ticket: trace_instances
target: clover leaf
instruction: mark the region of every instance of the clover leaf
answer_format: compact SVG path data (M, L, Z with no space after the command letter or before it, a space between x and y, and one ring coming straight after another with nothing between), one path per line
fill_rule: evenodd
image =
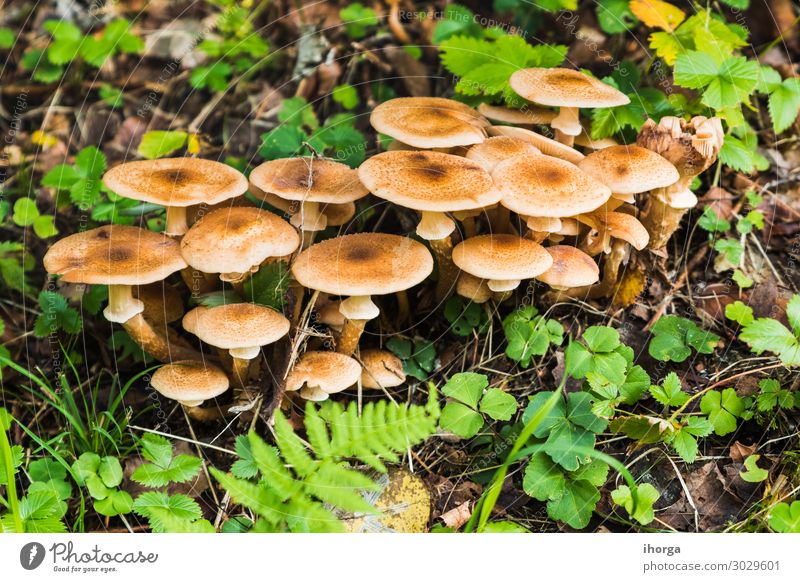
M133 473L131 479L148 487L161 487L173 483L179 483L189 481L198 473L202 464L201 460L194 456L184 454L173 456L172 446L166 438L151 434L146 434L142 439L142 457L151 462L140 465Z
M757 454L753 454L744 459L744 464L745 470L739 473L740 477L745 481L751 483L758 483L762 482L768 478L769 472L766 470L758 467L757 462L761 456Z
M557 321L544 319L533 306L525 306L513 312L503 320L503 329L507 340L506 355L514 361L519 362L522 367L527 368L530 364L532 357L545 355L551 344L560 345L563 340L563 328Z
M441 390L450 400L442 410L440 424L443 429L464 438L470 438L476 435L484 425L483 413L494 420L509 420L517 410L518 405L513 396L496 388L487 389L488 385L488 379L485 375L469 372L454 374Z
M643 483L636 486L637 497L637 501L635 509L633 496L630 488L626 485L622 485L610 493L614 503L623 507L631 517L643 525L651 523L655 517L653 506L660 496L658 491L651 483Z
M700 408L703 413L707 415L709 421L713 425L715 434L719 436L723 436L736 430L737 422L737 418L741 416L745 409L745 405L742 399L738 396L733 388L727 388L721 392L712 391L705 394L701 400L700 404Z
M783 502L779 503L773 506L768 516L768 522L770 527L775 531L782 533L800 533L800 501L795 501L790 504Z
M719 341L720 337L699 327L692 321L682 317L669 315L661 317L652 328L653 336L649 345L649 352L652 357L661 361L684 362L691 354L691 347L699 353L710 354Z

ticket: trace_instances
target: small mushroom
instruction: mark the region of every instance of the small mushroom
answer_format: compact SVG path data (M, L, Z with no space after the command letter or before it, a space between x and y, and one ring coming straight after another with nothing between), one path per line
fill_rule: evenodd
M450 148L460 146L466 146L482 142L486 136L485 128L489 124L477 111L462 103L453 100L435 97L403 97L389 100L375 107L370 116L370 123L376 131L389 136L404 144L418 148Z
M44 256L43 263L48 273L61 276L63 281L70 283L105 284L109 287L109 302L103 313L108 321L121 324L132 338L149 354L159 361L169 361L173 359L199 359L200 355L182 341L164 336L156 332L151 323L142 316L145 306L142 301L133 297L132 287L161 281L171 274L188 266L180 254L178 242L164 235L132 226L116 225L107 225L65 237L53 244Z
M313 245L299 254L292 266L292 272L296 280L305 288L346 297L340 304L340 311L346 318L337 351L349 355L355 351L366 322L377 317L381 311L372 301L370 296L394 293L406 290L422 282L433 271L433 259L425 246L409 238L381 233L360 233L330 239Z
M599 268L592 258L582 251L574 247L565 245L558 245L545 248L554 261L548 270L535 278L557 290L563 290L578 287L582 287L596 283L599 279Z
M478 304L485 303L494 296L492 290L487 286L487 281L479 277L476 277L463 270L459 276L456 288L456 293L460 296Z
M552 266L553 260L550 255L542 246L531 240L512 235L502 234L493 234L474 237L466 240L456 246L453 252L453 260L460 269L476 277L487 280L487 287L494 292L506 292L515 290L523 279L530 279L542 274Z
M402 385L406 380L402 361L392 353L385 350L372 349L360 351L360 359L363 367L361 375L361 386L366 389L383 389L396 387Z
M218 273L221 280L239 284L250 276L262 263L271 258L291 255L299 246L300 239L295 229L275 214L252 207L232 207L212 211L190 228L181 241L181 253L190 266L203 273Z
M201 361L184 360L171 363L161 367L153 373L150 382L151 386L160 394L181 404L189 416L198 420L208 420L218 416L217 411L211 410L206 411L198 407L205 401L216 397L227 391L229 387L229 380L225 373L215 366Z
M248 188L247 180L241 172L223 163L197 158L163 158L163 159L135 161L119 165L113 168L103 176L103 181L108 188L118 195L127 198L166 206L166 223L165 234L172 236L181 236L188 230L187 207L203 204L217 204L229 199L244 195Z
M569 146L524 128L508 126L492 126L487 130L490 136L503 136L516 138L527 142L540 150L542 154L558 158L573 164L579 163L585 157L585 155Z
M183 319L183 328L209 345L228 351L233 361L233 374L238 386L233 412L239 412L249 409L253 402L246 388L249 378L250 362L260 354L262 347L275 342L288 334L290 322L280 313L263 305L248 303L232 303L209 308L198 307L187 313Z
M320 204L345 204L362 198L369 193L361 183L355 170L344 164L330 159L307 157L297 157L273 160L261 164L251 172L250 179L255 194L265 192L279 197L285 200L300 202L300 209L292 215L290 222L302 231L312 232L324 230L327 225L327 218L320 208Z
M477 163L462 157L442 153L426 151L411 152L396 151L381 153L365 161L360 167L358 172L362 182L375 195L398 205L419 211L422 216L416 230L418 235L429 242L436 257L439 273L439 282L437 286L437 298L442 299L448 295L457 275L452 263L452 247L451 234L456 228L453 220L447 216L447 212L482 209L499 201L501 193L495 186L491 176Z
M350 356L341 353L321 351L309 351L302 355L294 365L285 380L285 391L299 391L300 396L306 400L319 401L328 399L329 395L340 392L357 383L361 376L362 370L360 364Z
M519 70L512 74L509 80L510 86L517 94L530 101L543 105L560 107L559 114L550 124L556 131L556 140L571 146L574 138L582 132L579 116L579 108L598 108L619 106L627 104L631 101L625 94L595 78L575 70L560 68L530 68Z
M633 216L622 212L596 212L590 215L595 222L596 226L587 236L587 242L584 249L589 255L593 256L602 252L607 253L611 252L611 238L619 239L628 243L637 250L643 250L649 242L649 234L640 221Z

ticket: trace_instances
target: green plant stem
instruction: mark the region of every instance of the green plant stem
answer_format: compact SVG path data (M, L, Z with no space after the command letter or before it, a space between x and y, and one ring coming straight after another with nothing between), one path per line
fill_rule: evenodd
M13 517L15 529L16 533L25 533L20 511L16 488L16 472L13 466L11 448L6 431L4 428L0 432L0 450L2 454L5 471L8 479L6 485L8 500L11 513Z

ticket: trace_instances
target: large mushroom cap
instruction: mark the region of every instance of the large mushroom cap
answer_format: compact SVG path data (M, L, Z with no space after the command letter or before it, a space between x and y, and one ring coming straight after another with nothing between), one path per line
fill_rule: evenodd
M358 296L387 294L405 290L422 282L433 271L433 258L426 247L413 239L395 235L378 233L359 233L326 240L311 246L299 255L292 266L292 272L297 281L304 287L335 295Z
M503 191L502 205L517 213L525 216L557 218L574 216L596 210L611 197L611 190L605 185L583 172L571 163L550 156L539 155L535 156L517 156L498 165L492 173L492 177Z
M405 207L421 211L446 212L481 208L498 202L502 194L495 187L491 176L477 163L462 157L437 152L423 151L393 151L379 154L365 161L358 169L359 176L366 187L376 196Z
M223 349L232 350L249 348L267 345L276 341L289 333L290 322L280 313L263 305L248 303L232 303L209 308L200 306L184 315L183 324L185 329L210 345Z
M260 264L268 258L290 255L299 247L300 239L295 229L285 221L274 214L252 207L232 207L212 211L189 229L181 241L181 253L189 265L204 273L243 273Z
M488 234L470 238L457 245L453 250L453 261L462 270L476 277L495 280L516 280L529 279L541 274L551 267L553 260L544 247L531 240L508 234Z
M223 163L197 158L165 158L154 160L134 161L114 167L104 175L103 180L106 186L118 195L131 199L173 207L185 207L203 203L216 204L244 194L248 188L247 180L241 172Z
M593 152L577 165L580 169L610 187L615 194L636 194L671 185L677 181L680 177L676 168L667 160L658 154L643 147L632 145L618 145L609 147Z
M158 369L152 376L150 383L155 390L166 397L180 402L188 406L195 406L200 404L204 401L219 396L229 388L229 379L222 370L210 364L202 362L185 360L165 365Z
M613 87L597 79L575 70L560 68L530 68L519 70L512 74L509 81L511 88L525 99L544 105L585 108L596 107L612 107L626 104L630 102L628 97Z
M586 157L580 152L566 145L525 128L508 126L493 126L488 129L489 135L510 137L526 141L541 151L543 154L554 157L576 164Z
M355 201L367 195L369 191L360 183L358 173L345 164L328 159L309 157L286 158L269 161L258 166L250 173L250 182L255 186L256 194L260 190L277 196L286 200L292 200L338 204Z
M107 225L71 235L54 243L44 256L43 262L47 273L61 275L65 282L95 284L122 285L143 285L161 280L187 266L180 253L179 243L169 237L133 226L115 225Z
M361 367L356 360L346 355L336 352L308 351L300 357L286 378L286 391L295 391L307 388L316 389L327 394L340 392L357 383L361 375ZM317 393L316 399L321 399Z
M522 154L539 154L542 152L529 142L518 138L502 136L497 136L489 138L485 141L470 148L465 157L477 163L487 171L490 172L500 163L514 156Z
M474 110L459 102L443 98L429 97L404 97L389 100L377 106L370 115L370 122L375 130L408 145L419 148L445 148L469 145L479 143L485 139L485 126L489 124Z
M370 389L390 388L398 386L404 383L406 379L402 361L392 353L385 350L372 349L360 351L360 358L363 365L363 369L361 375L361 381L363 388Z
M564 289L595 284L599 279L599 268L592 258L582 251L574 247L565 245L556 245L546 249L553 259L553 265L542 274L535 278L557 289Z

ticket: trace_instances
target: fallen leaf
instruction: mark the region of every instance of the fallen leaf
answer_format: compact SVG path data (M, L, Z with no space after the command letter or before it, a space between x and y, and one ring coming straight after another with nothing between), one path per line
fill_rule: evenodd
M684 12L675 6L661 0L632 0L629 6L630 10L646 25L650 27L659 28L668 32L672 32L685 19L686 15Z
M465 502L442 514L440 518L446 526L454 529L458 529L468 522L472 514L470 507L471 503L472 502L466 501Z
M736 440L729 450L729 456L734 463L743 463L744 459L754 453L756 449L756 445L745 445Z

